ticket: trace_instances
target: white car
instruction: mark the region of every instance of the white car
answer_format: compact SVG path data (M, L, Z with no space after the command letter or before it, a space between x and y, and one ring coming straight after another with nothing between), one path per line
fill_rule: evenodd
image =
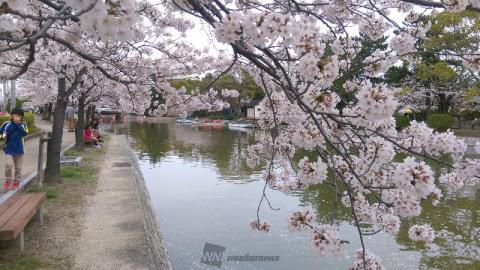
M103 105L96 109L97 113L102 114L117 114L120 112L115 111L115 110L108 106Z

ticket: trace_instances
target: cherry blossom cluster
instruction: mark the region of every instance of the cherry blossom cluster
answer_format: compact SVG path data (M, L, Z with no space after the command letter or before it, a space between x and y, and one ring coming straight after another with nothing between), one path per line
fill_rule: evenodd
M464 185L464 181L454 172L446 174L445 174L439 177L440 184L441 183L443 183L448 185L454 188L455 189L459 189L463 187Z
M417 224L410 227L408 231L408 236L411 240L416 241L422 241L428 243L432 243L435 238L435 232L430 225L426 224L420 225Z
M221 92L222 97L226 97L237 98L241 95L240 94L237 90L223 89Z
M93 5L91 9L80 16L82 30L106 40L122 40L124 41L133 39L133 26L138 19L135 10L135 0L129 0L101 1L91 0L70 0L65 3L78 10L87 10Z
M356 95L358 102L350 113L357 113L363 121L358 124L369 125L373 123L381 123L390 119L398 105L393 95L395 91L384 84L378 85L372 85L369 83L364 83Z
M374 225L377 229L382 230L392 235L396 235L399 231L401 222L399 217L395 213L393 209L383 204L370 204L361 192L351 196L346 192L342 198L343 205L349 208L352 207L355 209L358 221Z
M254 220L250 222L250 227L255 230L266 232L269 232L271 225L266 222L259 222L258 220Z
M160 114L162 113L174 116L186 117L195 111L200 111L202 110L211 112L224 110L223 109L230 107L230 104L221 98L224 97L224 93L228 93L231 98L239 95L236 90L227 90L217 91L213 89L204 92L200 92L198 88L190 93L189 94L184 86L179 89L176 89L167 83L162 83L157 86L159 87L164 95L166 100L162 111L156 112Z
M1 2L0 0L0 5L1 3L5 3L7 4L9 8L16 10L20 10L26 8L28 1L29 0L2 0Z
M349 270L383 270L385 269L381 264L379 259L373 254L369 252L361 250L358 250L355 254L356 262L355 260L354 266L349 268Z
M300 230L312 228L312 225L315 220L315 215L313 210L312 209L308 209L304 211L297 211L293 213L291 217L289 217L289 228L293 230Z
M321 161L320 159L315 162L309 162L307 157L305 157L299 161L298 166L298 176L301 183L307 185L313 184L317 184L321 183L326 180L327 176L327 168L328 168L327 164Z
M399 142L406 148L412 150L422 153L427 153L434 156L440 156L446 154L450 154L456 161L460 160L467 149L467 146L464 140L459 139L450 131L442 133L436 132L427 126L425 122L411 121L410 126L404 129L403 132L407 137Z
M338 238L338 228L328 224L322 224L314 229L313 233L312 242L314 247L319 253L322 256L334 254L335 255L340 255L340 241Z

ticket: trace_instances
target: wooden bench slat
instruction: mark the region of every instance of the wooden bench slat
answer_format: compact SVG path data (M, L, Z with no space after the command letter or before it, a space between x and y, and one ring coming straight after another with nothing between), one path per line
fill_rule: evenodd
M25 203L21 209L0 229L0 240L12 240L16 238L19 233L23 231L25 227L39 209L46 199L45 193L32 193L33 196L31 196L27 203Z
M21 194L16 202L9 207L5 212L1 213L0 214L0 232L2 229L3 225L7 223L22 207L33 195L33 193L28 193L24 194Z
M17 195L14 195L6 201L4 203L0 204L0 216L12 205L21 197L19 194L15 194Z

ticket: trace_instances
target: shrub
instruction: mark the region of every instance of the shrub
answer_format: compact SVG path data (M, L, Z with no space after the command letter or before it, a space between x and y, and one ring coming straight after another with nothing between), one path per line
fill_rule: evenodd
M454 117L448 114L433 114L427 117L427 122L428 126L439 131L445 131L452 127L454 123Z
M34 114L30 112L26 112L24 115L23 121L26 122L27 125L29 129L32 129L34 126L35 128L35 119ZM0 116L0 125L7 121L9 121L11 120L11 116L8 114Z
M408 116L398 115L395 117L396 123L396 128L398 129L402 129L407 127L410 126L410 120Z
M230 114L225 115L224 119L227 120L233 120L237 118L235 114L232 113Z
M35 125L35 118L34 113L30 112L26 112L24 115L24 120L26 123L28 127L34 127Z

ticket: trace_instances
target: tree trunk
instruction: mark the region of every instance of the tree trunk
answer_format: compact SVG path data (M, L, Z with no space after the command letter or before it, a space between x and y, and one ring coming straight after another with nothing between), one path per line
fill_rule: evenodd
M42 112L43 116L44 121L45 120L47 119L48 109L48 103L46 104L44 104Z
M75 146L77 150L83 151L84 147L83 134L83 130L85 126L85 99L82 97L79 98L78 109L78 117L75 134L76 142L76 146Z
M53 103L49 103L48 105L47 116L47 120L50 121L51 121L51 117L53 109Z
M451 105L452 96L448 96L448 98L445 94L441 93L443 94L439 94L439 113L448 113L449 110Z
M87 108L86 121L86 122L90 122L90 121L92 118L93 117L92 112L92 105L89 105Z
M61 182L60 171L60 156L63 133L64 124L65 120L65 113L67 105L68 99L66 95L66 82L65 78L58 78L58 90L53 122L52 129L52 134L47 147L47 160L45 172L45 182L55 183L57 182Z

